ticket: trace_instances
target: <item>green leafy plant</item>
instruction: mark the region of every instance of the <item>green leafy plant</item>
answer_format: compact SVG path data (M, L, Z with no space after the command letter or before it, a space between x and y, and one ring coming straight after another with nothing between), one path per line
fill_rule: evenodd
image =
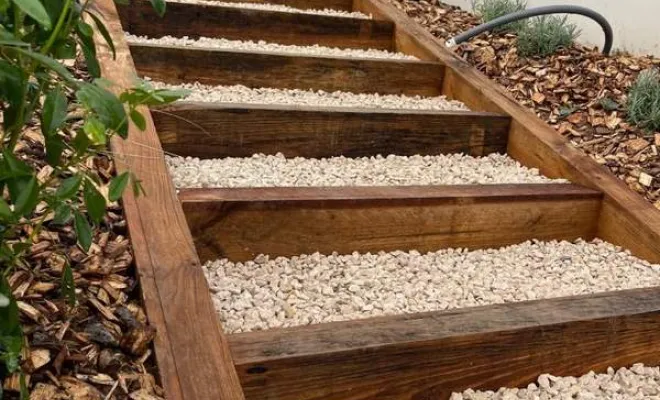
M639 126L639 127L653 131L660 131L660 72L655 69L649 69L641 72L631 87L628 94L627 109L629 123L630 122Z
M534 19L517 31L518 39L517 43L518 53L522 56L547 56L552 54L561 48L569 47L579 35L576 25L568 22L567 17L549 16L542 16Z
M94 13L94 0L0 0L0 110L2 114L2 129L0 139L0 384L6 375L19 371L23 339L17 304L7 279L16 268L29 268L24 256L44 224L73 224L79 245L87 252L93 242L93 225L103 222L108 201L118 201L130 183L137 196L141 188L139 181L132 173L126 172L113 178L107 188L107 197L102 193L103 183L87 161L100 154L107 154L108 141L115 135L127 139L130 121L142 130L146 127L145 119L138 110L138 106L166 104L177 99L186 93L164 90L155 90L144 82L118 96L110 90L112 83L102 79L94 35L96 30L114 54L115 49L110 34L99 16ZM37 171L35 163L19 151L18 146L27 130L37 127L49 169ZM76 303L72 268L66 264L61 280L61 294L72 308ZM75 59L81 53L91 79L79 79L62 62ZM150 0L159 15L165 12L165 0Z
M485 23L511 13L523 10L528 6L525 0L473 0L472 3L473 10L482 18ZM495 28L493 32L515 31L523 27L525 23L524 21L519 21Z

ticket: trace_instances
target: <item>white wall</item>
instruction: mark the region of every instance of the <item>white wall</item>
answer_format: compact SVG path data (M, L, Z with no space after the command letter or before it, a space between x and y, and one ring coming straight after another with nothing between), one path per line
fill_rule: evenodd
M527 0L528 7L558 4L581 5L592 9L602 14L612 25L614 33L614 48L630 51L635 54L653 54L660 57L660 0L547 0ZM578 16L571 16L571 21L577 24L582 33L578 41L590 45L596 45L602 47L604 36L599 25L586 17ZM470 9L471 0L441 0L445 3L458 6L465 9Z

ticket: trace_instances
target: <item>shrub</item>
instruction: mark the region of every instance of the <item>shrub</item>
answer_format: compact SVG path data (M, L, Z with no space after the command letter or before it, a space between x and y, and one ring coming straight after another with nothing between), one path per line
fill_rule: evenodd
M114 52L114 46L107 30L91 6L95 2L86 0L0 0L0 300L0 383L9 374L19 372L24 340L17 305L7 279L16 268L30 269L25 256L44 224L72 225L79 244L86 251L92 244L92 225L101 223L106 213L107 200L99 189L102 185L96 172L87 167L89 161L99 153L105 153L107 144L114 135L127 138L130 120L140 129L145 129L145 119L136 108L141 105L163 104L178 99L183 93L155 90L144 83L117 96L107 88L112 83L102 80L94 36L93 24ZM37 170L36 165L26 160L18 145L32 126L40 128L38 142L49 168ZM114 178L108 185L108 201L118 201L130 183L136 195L141 189L139 181L132 173L126 172ZM71 267L64 265L60 291L72 309L77 305ZM79 53L83 55L92 80L80 80L60 60L75 59ZM150 0L161 16L165 10L165 0ZM21 398L27 398L25 381L21 377Z
M660 130L660 72L655 69L650 69L641 72L630 89L628 95L627 109L628 113L628 121L642 128L656 131Z
M473 10L480 15L484 22L488 22L505 15L525 9L527 5L525 0L473 0L472 2ZM493 30L495 32L512 31L516 31L525 25L525 21L520 21L498 27Z
M579 35L576 25L568 22L567 17L549 16L545 16L534 19L518 31L518 43L517 41L518 53L522 56L547 56L552 54L561 48L569 47Z

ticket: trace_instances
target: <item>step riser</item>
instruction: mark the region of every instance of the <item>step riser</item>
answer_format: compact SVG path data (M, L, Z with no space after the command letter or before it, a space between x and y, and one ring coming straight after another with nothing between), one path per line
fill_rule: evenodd
M598 193L570 185L551 184L547 185L505 185L431 187L349 188L192 189L181 191L180 198L200 257L203 261L225 258L235 261L248 261L262 253L274 257L316 253L328 254L335 251L341 254L402 250L433 251L447 247L472 249L498 247L519 243L534 238L541 240L574 240L580 238L588 240L594 237L601 199ZM331 193L345 197L328 199Z
M390 22L382 21L277 12L188 4L168 3L168 10L164 17L157 17L148 1L142 1L126 6L119 6L120 14L124 30L133 34L153 37L172 36L179 37L188 36L194 38L202 37L221 38L233 40L244 40L263 41L282 44L307 45L317 45L346 48L369 48L385 50L392 50L394 28Z
M311 57L213 50L133 44L131 50L139 74L170 83L191 83L196 81L208 85L242 85L253 88L268 87L284 89L321 90L330 92L339 91L358 93L402 94L407 95L436 96L441 94L444 68L438 64L407 61L379 60L366 60Z
M203 158L248 157L258 153L269 154L283 153L286 157L322 158L338 156L359 157L393 154L410 156L461 153L477 156L506 152L509 123L507 118L491 114L452 112L425 113L417 112L389 112L380 110L350 111L311 109L307 111L284 106L267 108L247 105L207 105L199 103L181 103L152 112L165 151L178 155Z

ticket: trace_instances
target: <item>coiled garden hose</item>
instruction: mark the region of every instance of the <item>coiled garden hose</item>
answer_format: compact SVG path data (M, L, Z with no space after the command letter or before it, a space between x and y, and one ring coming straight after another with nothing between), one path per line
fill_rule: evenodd
M600 14L586 7L571 5L557 5L555 6L545 6L527 9L512 13L492 20L488 22L473 28L450 39L446 43L446 47L452 47L462 43L473 37L497 27L503 25L532 17L551 14L576 14L585 16L590 18L599 24L603 29L605 36L605 43L602 52L608 56L612 48L613 40L613 31L611 26L607 20Z

